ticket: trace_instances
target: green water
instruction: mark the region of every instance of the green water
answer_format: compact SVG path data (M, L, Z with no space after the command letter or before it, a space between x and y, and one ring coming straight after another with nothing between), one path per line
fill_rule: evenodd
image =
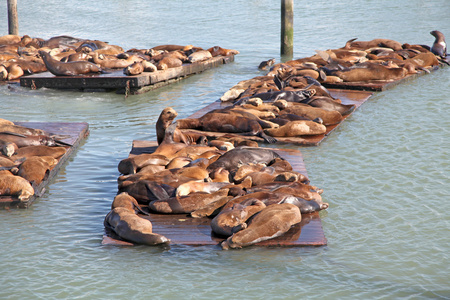
M106 41L127 48L147 48L162 44L191 44L207 48L216 45L241 51L234 62L145 94L127 97L111 93L84 93L43 89L33 91L16 85L0 85L0 117L16 121L32 121L89 122L90 135L50 184L46 193L27 210L0 211L0 299L260 299L450 299L449 268L450 234L449 149L450 68L442 69L371 97L319 146L301 149L312 184L324 189L323 197L331 206L320 214L328 243L326 247L282 248L249 248L236 251L224 251L214 247L173 246L169 248L102 246L103 220L117 191L118 161L127 157L134 139L155 140L155 123L162 109L171 105L182 119L219 98L227 89L238 82L262 74L256 69L260 62L273 57L279 62L280 3L276 1L57 1L18 2L20 33L45 38L63 34ZM431 45L433 38L428 32L437 29L450 37L450 5L448 1L335 1L295 2L294 39L294 57L312 56L315 49L341 48L348 39L390 38L403 42ZM7 14L0 14L0 34L7 34Z

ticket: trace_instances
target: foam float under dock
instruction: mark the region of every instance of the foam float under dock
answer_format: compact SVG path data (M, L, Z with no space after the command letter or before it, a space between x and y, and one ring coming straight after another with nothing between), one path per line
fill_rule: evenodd
M119 93L128 94L139 94L171 83L182 79L188 76L200 73L206 70L220 66L234 61L234 55L228 56L219 56L211 58L206 61L184 64L180 67L166 69L153 72L144 72L138 75L128 76L124 74L122 69L112 71L108 74L100 74L69 76L56 76L49 72L45 72L27 76L20 77L20 85L34 89L45 87L55 89L72 89L93 91L98 91L115 90Z
M193 218L185 214L159 214L151 213L150 216L139 215L152 222L153 232L164 235L171 240L171 245L176 244L196 246L208 245L215 246L225 239L213 235L210 225L211 218ZM287 233L280 237L255 244L257 246L322 246L328 244L323 231L322 223L318 212L310 214L302 214L302 219L301 223L294 225ZM305 165L300 151L289 149L272 149L290 162L294 170L307 176ZM145 153L153 153L157 146L157 142L153 141L144 141L134 140L129 157ZM112 232L107 231L103 237L102 244L109 245L132 245L134 244L122 240Z
M72 145L71 147L67 146L66 149L66 153L59 159L58 163L50 172L48 177L37 186L34 186L35 194L23 202L19 200L15 197L7 196L0 196L0 207L7 208L28 208L33 203L36 198L41 196L45 191L48 184L58 173L62 166L76 150L80 145L81 142L86 139L89 134L89 124L84 122L77 123L55 122L13 122L17 125L23 126L36 129L41 129L54 134L68 136L64 138L60 138L61 141Z

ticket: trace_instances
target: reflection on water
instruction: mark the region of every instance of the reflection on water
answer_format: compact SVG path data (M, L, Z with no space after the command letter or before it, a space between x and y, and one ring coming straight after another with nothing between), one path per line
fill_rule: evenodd
M161 44L191 44L207 47L217 45L241 51L234 62L144 94L126 97L113 93L85 93L45 89L31 90L17 86L0 85L0 117L18 121L89 122L90 135L49 185L46 193L27 210L1 211L0 235L2 272L0 297L5 299L100 298L212 298L262 297L283 299L390 298L426 299L450 297L448 275L449 181L449 112L450 68L446 68L377 94L364 104L318 147L301 148L312 184L324 189L323 196L331 207L320 215L329 246L314 248L251 248L234 251L223 251L216 247L173 246L168 249L156 247L122 247L102 246L103 220L117 190L117 163L128 155L133 139L155 139L155 123L161 110L167 106L175 107L182 119L215 100L227 89L241 80L263 74L256 69L260 61L275 57L279 62L279 2L261 0L222 2L218 10L216 1L133 1L68 2L52 1L34 1L19 5L20 33L47 38L62 34L105 40L125 47L148 47ZM450 13L447 1L384 1L353 3L348 1L295 3L295 34L294 57L311 56L315 49L337 48L353 37L365 40L381 37L422 44L431 44L433 38L428 32L436 28L450 36L450 23L442 17ZM0 23L6 34L6 14L1 14Z

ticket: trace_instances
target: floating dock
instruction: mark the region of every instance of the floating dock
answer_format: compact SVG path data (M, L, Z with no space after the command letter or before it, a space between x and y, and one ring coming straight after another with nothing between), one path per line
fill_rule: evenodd
M160 70L153 72L144 72L138 75L130 76L123 74L123 69L116 69L107 74L98 74L71 76L56 76L49 72L45 72L27 76L21 76L19 85L33 89L43 88L41 87L56 89L72 89L86 91L103 91L116 90L117 93L128 94L140 94L174 82L195 74L197 74L209 69L217 67L234 61L234 55L229 56L219 56L211 58L205 61L184 64L180 67L170 68L166 70Z
M59 160L57 165L51 170L47 179L41 182L38 186L34 186L35 194L23 202L19 200L15 197L7 196L0 196L0 207L8 209L9 208L28 208L33 203L36 198L41 196L45 191L48 184L57 174L63 165L80 145L80 144L89 134L89 128L88 123L83 122L77 123L53 122L48 123L44 122L14 122L14 124L31 128L44 130L53 134L67 136L67 138L58 139L73 146L66 146L66 152Z
M176 244L196 246L207 245L217 245L225 239L217 236L213 234L210 226L211 218L193 218L185 214L161 214L151 213L150 216L140 215L152 222L153 232L164 235L171 240L171 245ZM302 214L302 219L301 223L294 225L287 233L282 236L255 244L258 246L283 246L287 247L294 246L322 246L327 244L318 212L310 214ZM270 149L275 151L291 163L294 170L307 176L305 165L300 151L289 149ZM129 157L145 153L153 153L157 146L157 142L151 141L144 141L134 140ZM119 238L112 232L107 231L103 237L102 244L111 245L134 245Z

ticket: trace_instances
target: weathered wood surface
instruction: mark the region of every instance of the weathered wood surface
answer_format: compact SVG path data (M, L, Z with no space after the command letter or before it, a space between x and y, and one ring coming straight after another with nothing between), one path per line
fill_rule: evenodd
M224 238L213 235L210 225L211 218L193 218L185 214L159 214L151 213L150 216L141 216L150 220L153 226L153 232L164 235L171 240L171 244L177 244L197 246L206 245L218 245ZM295 225L284 235L274 239L258 243L256 246L322 246L328 244L324 234L319 213L301 215L302 219L301 223ZM307 176L305 165L300 151L289 149L273 149L290 162L294 170L299 172ZM144 141L134 140L132 148L129 157L145 153L152 153L156 148L158 144L154 141ZM132 245L132 244L122 240L113 233L107 231L103 238L103 244L116 245Z
M66 146L66 152L59 160L58 164L51 170L47 179L41 182L38 186L34 186L35 190L35 195L24 201L19 201L16 197L6 196L0 196L0 207L7 208L28 208L33 203L36 198L41 196L45 191L48 184L57 174L62 166L80 145L80 144L89 134L89 124L84 122L77 123L55 122L48 123L46 122L13 122L17 125L23 126L36 129L42 129L54 134L68 136L60 139L62 141L72 145L72 147Z
M352 114L350 114L345 116L343 121L339 124L327 126L327 131L323 134L311 136L291 137L277 137L278 143L276 144L293 144L301 146L317 146L336 128L347 118ZM343 104L353 104L357 107L355 110L372 96L373 92L353 90L329 89L332 96L341 100ZM188 129L182 129L183 132L188 133L199 133L211 138L216 138L224 136L230 136L228 137L238 136L247 139L263 143L265 142L262 138L253 136L245 136L233 133L211 132ZM217 100L188 117L189 118L198 118L210 111L232 105L229 103L224 103Z
M181 79L194 74L200 73L206 70L234 61L234 55L225 57L221 56L211 58L206 61L189 64L182 64L184 66L151 72L145 72L141 74L132 76L125 76L122 69L109 71L111 72L107 74L95 74L72 76L56 76L49 72L45 72L27 76L20 77L20 85L34 89L45 87L47 88L60 89L100 90L118 90L124 93L139 93L140 89L157 85L159 86L163 83L172 82L170 80Z

